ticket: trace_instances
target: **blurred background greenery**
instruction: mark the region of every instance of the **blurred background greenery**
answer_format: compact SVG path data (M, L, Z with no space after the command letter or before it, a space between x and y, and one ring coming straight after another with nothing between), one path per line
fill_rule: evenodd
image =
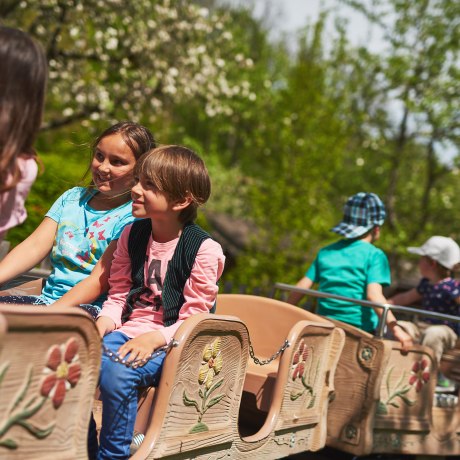
M298 31L294 53L285 38L273 38L269 18L257 18L245 2L158 0L3 0L0 4L0 22L28 31L45 46L50 68L45 121L36 147L44 167L27 202L29 220L9 233L8 238L15 245L35 228L56 198L67 189L82 182L88 164L91 143L97 133L117 120L134 119L150 127L161 144L180 143L196 149L207 162L213 182L213 194L199 221L225 246L228 259L223 281L255 287L271 286L276 281L294 283L304 272L319 247L335 239L329 229L340 220L345 199L358 191L374 191L384 199L389 215L378 244L389 255L395 280L403 278L409 268L405 247L422 243L429 235L438 234L460 239L460 215L457 211L459 191L460 80L459 76L460 2L447 0L375 1L336 0L336 5L347 5L381 31L384 47L377 53L364 44L354 45L348 37L347 20L330 8ZM332 19L334 28L324 26Z

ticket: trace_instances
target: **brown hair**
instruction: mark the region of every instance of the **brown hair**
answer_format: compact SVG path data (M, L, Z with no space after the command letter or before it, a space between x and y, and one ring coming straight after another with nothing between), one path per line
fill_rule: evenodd
M211 191L211 183L207 169L202 159L194 152L186 147L174 145L167 145L152 150L143 155L136 165L134 173L136 177L146 178L153 182L159 191L164 194L172 201L181 201L188 197L192 198L190 205L181 211L179 218L182 223L192 222L196 219L198 207L208 201Z
M111 126L101 133L95 140L92 145L92 158L98 145L104 138L114 134L120 134L126 144L131 150L137 161L146 152L156 147L156 142L153 135L148 128L132 121L122 121Z
M27 34L17 29L0 26L0 168L0 192L13 188L20 179L20 174L15 160L19 154L26 154L30 156L35 156L33 145L41 125L47 78L47 63L45 54L41 46ZM13 179L10 183L6 184L8 173L12 174Z

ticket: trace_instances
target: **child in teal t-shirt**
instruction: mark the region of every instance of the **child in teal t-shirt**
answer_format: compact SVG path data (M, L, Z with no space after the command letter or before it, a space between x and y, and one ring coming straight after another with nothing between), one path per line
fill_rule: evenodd
M380 228L386 217L384 204L376 194L361 192L349 198L345 205L343 220L331 230L345 238L321 249L303 278L297 283L297 287L308 289L316 282L319 286L319 291L379 303L386 303L382 287L390 284L390 269L387 257L382 250L376 248L373 244L380 236ZM376 329L382 310L372 309L348 302L331 299L319 299L318 314L353 325L370 333ZM387 326L395 338L400 341L405 350L412 344L412 339L397 323L393 313L389 311L387 317ZM292 304L297 304L304 294L292 292L287 301Z

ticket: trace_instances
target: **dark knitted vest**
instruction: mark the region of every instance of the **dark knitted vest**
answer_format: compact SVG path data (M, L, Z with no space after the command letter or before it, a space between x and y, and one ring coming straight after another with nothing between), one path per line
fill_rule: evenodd
M177 321L180 309L185 301L183 294L185 283L189 279L196 256L203 241L212 237L197 225L193 223L188 223L184 226L172 258L169 262L162 290L163 318L164 326L170 326ZM126 299L126 308L121 321L126 322L133 310L135 303L144 289L144 267L146 259L147 247L152 230L150 218L133 222L128 241L128 248L131 264L132 287ZM214 306L211 312L216 311Z

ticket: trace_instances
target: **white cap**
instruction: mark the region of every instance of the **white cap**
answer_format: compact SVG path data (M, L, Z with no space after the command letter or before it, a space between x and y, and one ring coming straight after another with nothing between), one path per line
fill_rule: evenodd
M407 248L410 253L416 254L429 257L437 262L444 267L450 270L453 269L456 264L460 263L460 248L456 242L452 238L440 236L433 236L426 241L421 247L409 247Z

